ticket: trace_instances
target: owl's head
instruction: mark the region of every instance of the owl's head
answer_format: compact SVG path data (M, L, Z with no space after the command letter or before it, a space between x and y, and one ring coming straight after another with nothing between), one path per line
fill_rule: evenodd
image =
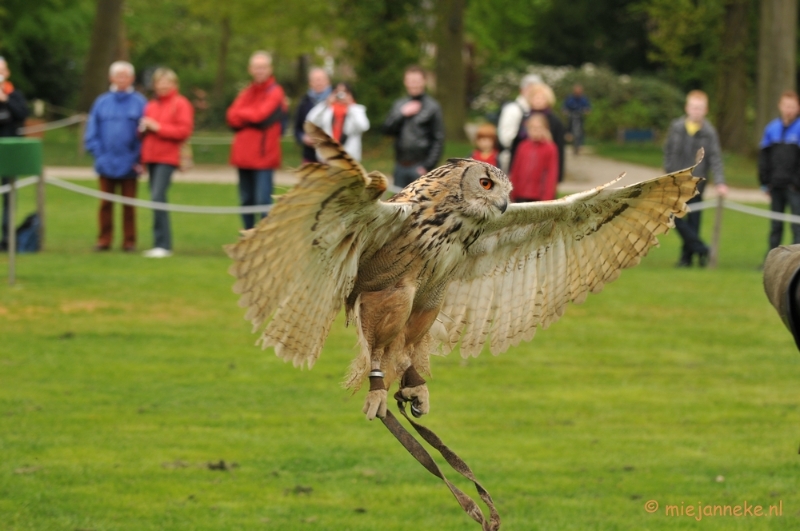
M507 176L499 169L492 165L470 159L451 159L447 161L454 166L453 173L460 176L460 184L463 202L461 208L463 214L469 217L487 220L495 219L504 213L509 203L509 196L512 186Z

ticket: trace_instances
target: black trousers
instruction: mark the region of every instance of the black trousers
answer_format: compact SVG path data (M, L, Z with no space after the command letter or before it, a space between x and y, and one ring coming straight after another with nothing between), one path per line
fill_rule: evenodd
M9 209L10 193L2 194L2 233L0 236L0 247L4 251L7 247L7 243L9 219ZM5 185L10 184L12 178L8 177L2 177L0 180L0 185Z
M792 215L800 215L800 191L792 187L783 187L770 189L771 209L774 212L784 213L788 205ZM769 236L769 248L774 249L780 245L783 235L784 222L779 220L771 220L771 228ZM793 244L800 244L800 225L796 224L791 224L793 240Z
M701 219L701 211L694 211L689 213L682 218L675 218L675 223L676 229L683 241L681 256L681 260L686 262L690 261L693 255L708 254L709 248L700 237ZM706 181L701 181L698 185L699 194L687 201L687 206L702 201L702 195Z

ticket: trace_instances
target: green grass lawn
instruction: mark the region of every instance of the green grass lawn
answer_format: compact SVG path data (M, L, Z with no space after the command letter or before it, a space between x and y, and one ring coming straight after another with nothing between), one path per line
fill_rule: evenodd
M156 261L119 252L93 253L97 201L49 187L47 252L19 257L17 286L0 285L0 530L344 530L478 530L443 485L414 461L379 422L366 422L360 412L364 391L352 396L338 385L356 351L356 334L339 319L314 370L303 372L252 346L255 340L236 302L221 245L235 240L240 221L235 216L173 215L175 257ZM464 362L457 354L433 360L432 413L422 420L468 462L493 496L508 530L790 530L800 526L800 431L800 353L763 294L758 266L766 246L767 221L726 211L719 270L675 270L679 238L670 232L644 262L580 306L571 306L562 320L533 339L495 358L487 353ZM781 517L667 517L665 505L744 505L782 505ZM237 204L233 185L173 185L170 201L187 204ZM151 212L138 210L141 248L150 246ZM33 209L33 188L21 190L20 217ZM451 472L450 477L472 496L474 488ZM651 515L643 507L653 499L662 507ZM229 470L209 469L223 459ZM6 257L0 257L0 274L6 271Z
M593 143L594 150L597 155L626 162L631 162L659 168L663 168L663 145L654 143L633 143L621 144L612 142ZM730 186L741 188L758 188L759 184L758 179L757 162L754 158L725 152L723 159L726 182Z

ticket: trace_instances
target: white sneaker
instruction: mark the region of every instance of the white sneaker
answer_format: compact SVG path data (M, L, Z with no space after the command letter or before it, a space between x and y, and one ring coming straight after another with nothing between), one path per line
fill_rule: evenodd
M149 258L163 258L172 256L172 251L163 248L157 247L143 252L143 256Z

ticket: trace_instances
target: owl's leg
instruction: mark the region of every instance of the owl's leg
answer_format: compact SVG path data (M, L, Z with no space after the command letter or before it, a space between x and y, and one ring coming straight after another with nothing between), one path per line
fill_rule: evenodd
M376 417L383 418L386 416L388 397L387 391L384 380L384 373L381 369L381 364L383 349L376 349L371 356L371 370L369 374L370 387L365 400L365 404L362 411L366 416L368 420L372 420Z
M413 365L410 365L404 372L400 382L400 388L396 395L396 398L411 402L411 409L412 415L418 418L430 412L430 406L429 393L426 382Z

